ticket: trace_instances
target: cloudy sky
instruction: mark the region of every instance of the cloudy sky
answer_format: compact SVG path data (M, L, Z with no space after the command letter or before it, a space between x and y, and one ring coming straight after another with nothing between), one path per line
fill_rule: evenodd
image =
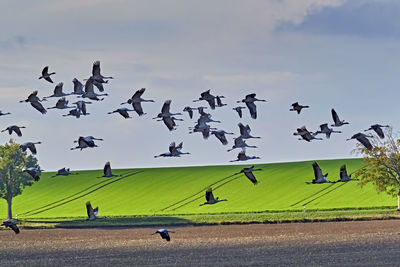
M139 1L121 0L19 1L3 0L0 4L2 15L0 19L0 109L13 115L0 117L1 129L14 124L26 126L21 137L12 136L19 143L30 141L43 141L37 148L39 162L44 170L56 170L65 166L74 169L101 169L106 161L110 161L113 168L226 164L235 158L239 150L226 152L232 145L231 135L228 146L223 146L213 135L206 141L198 134L188 134L188 128L196 123L185 114L176 131L169 132L163 123L151 119L160 111L163 101L172 99L171 111L180 112L186 105L197 106L192 101L209 88L214 95L224 95L227 106L211 112L214 119L223 121L213 126L238 134L238 122L251 125L253 135L263 138L248 141L248 145L256 145L259 149L248 149L247 154L261 157L256 163L354 157L351 153L356 141L345 141L345 139L375 123L390 124L398 131L400 125L398 116L400 56L399 50L400 28L400 2L387 0L256 0L244 1L234 0L204 1L178 0ZM103 74L116 77L104 88L109 95L104 101L87 106L91 115L78 119L61 116L66 110L51 110L43 116L26 103L17 103L37 89L40 96L51 95L56 83L63 82L65 92L72 91L72 78L83 80L91 75L92 62L100 59ZM330 108L335 108L341 118L351 123L342 127L343 134L332 136L330 140L317 141L309 143L297 140L292 134L298 127L306 125L309 130L316 130L321 123L332 122ZM147 88L143 97L157 102L143 104L146 115L139 117L132 112L133 119L125 119L117 114L107 115L141 87ZM232 109L236 101L253 92L267 103L258 103L258 119L253 121L246 110L242 120ZM91 135L105 139L97 148L70 152L73 142L81 135ZM184 142L183 150L192 153L180 158L156 158L152 156L166 152L171 141ZM57 74L53 76L54 85L37 78L46 64ZM300 115L289 111L290 104L297 101L312 106ZM0 143L4 144L11 137L5 132L0 134ZM45 106L53 106L57 99L51 99Z

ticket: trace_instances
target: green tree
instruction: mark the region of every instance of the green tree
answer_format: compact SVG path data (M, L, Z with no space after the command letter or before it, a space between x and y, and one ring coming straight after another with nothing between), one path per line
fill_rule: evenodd
M355 174L360 180L359 184L361 187L369 183L373 184L378 192L384 192L394 197L397 195L398 201L398 209L400 212L400 139L396 138L391 127L389 127L385 132L385 138L381 139L377 137L370 139L373 148L369 151L359 143L355 151L363 155L363 161L366 165L364 168L357 170Z
M28 173L24 172L24 170L30 167L35 167L39 168L37 163L37 159L31 155L28 156L26 152L22 152L18 144L11 140L3 146L0 146L0 197L6 200L7 204L8 218L11 219L12 217L12 198L22 193L24 187L29 186L33 184L34 180Z

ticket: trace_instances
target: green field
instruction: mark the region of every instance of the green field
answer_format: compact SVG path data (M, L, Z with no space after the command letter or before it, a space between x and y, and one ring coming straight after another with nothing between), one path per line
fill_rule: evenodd
M113 170L114 173L123 176L111 178L97 178L102 175L102 170L90 171L80 171L78 175L50 177L55 173L43 173L40 180L24 190L23 194L13 199L13 212L19 219L62 218L84 218L86 214L85 202L90 200L93 206L99 206L99 216L108 216L112 217L157 215L170 216L192 216L210 214L221 216L237 213L256 214L266 216L265 214L278 214L283 211L298 213L306 206L307 211L372 209L394 207L398 201L385 194L377 194L372 184L361 188L354 182L330 184L305 184L313 179L312 161L302 162L263 164L257 165L262 171L253 172L260 183L254 186L243 174L233 175L243 167L238 165L220 166L129 169ZM350 174L364 165L360 159L344 159L342 160L322 160L318 162L324 173L329 171L328 180L337 180L339 176L339 167L345 163ZM205 201L204 192L210 185L214 190L214 195L229 200L213 205L198 206ZM6 204L3 200L0 204L0 213L2 218L6 217Z

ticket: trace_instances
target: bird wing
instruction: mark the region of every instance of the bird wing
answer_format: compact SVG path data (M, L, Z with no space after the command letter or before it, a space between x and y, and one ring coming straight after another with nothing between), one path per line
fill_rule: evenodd
M335 124L340 123L340 121L339 117L334 109L332 109L331 112L333 120Z
M94 212L90 202L89 200L87 203L86 201L86 206L88 218L90 219L94 217Z
M140 98L143 94L145 92L145 88L141 88L141 89L136 91L132 97L133 98Z
M36 155L37 151L35 145L32 143L31 142L28 146L29 150L33 153L32 154Z
M93 81L93 85L95 85L101 93L102 92L104 91L104 87L103 87L102 83L98 82L95 80Z
M42 76L44 76L48 74L48 70L49 66L45 66L42 71Z
M373 127L373 129L382 140L384 138L384 134L383 130L379 127Z
M255 98L256 96L256 94L254 93L250 94L249 94L245 96L245 99Z
M246 127L241 123L239 123L238 126L240 130L240 135L242 136L246 135L247 131L246 132Z
M118 108L118 112L125 118L129 118L130 117L128 111L127 110L119 109Z
M97 76L100 75L100 61L95 61L93 64L92 70L92 74L93 76Z
M47 113L47 111L40 102L36 101L32 101L34 102L31 102L31 106L32 106L37 110L43 114Z
M164 123L170 131L174 130L174 126L176 125L172 118L170 117L163 117L162 119Z
M209 202L210 200L214 200L214 196L213 195L212 190L210 187L206 192L205 197L206 195L206 201Z
M22 135L22 133L19 127L15 126L11 128L20 138Z
M85 86L85 92L88 93L94 93L93 82L93 77L91 77L86 81Z
M361 144L369 150L371 150L373 148L372 145L368 139L364 136L360 136L356 138Z
M171 110L170 109L171 100L166 100L163 105L161 111L163 113L167 113Z
M111 170L110 162L106 162L106 163L103 170L104 172L104 176L105 176L107 177L112 175Z
M208 96L211 96L210 91L210 89L206 91L201 93L201 98L204 98Z
M140 102L133 102L132 104L133 108L138 115L141 116L144 114L142 107Z
M247 178L254 184L257 184L258 182L255 177L253 173L251 172L253 171L245 171L244 173Z
M10 224L9 226L16 234L20 233L20 231L18 227L15 223Z
M318 162L314 162L312 165L313 167L315 179L313 180L318 180L323 178L322 171L317 163Z
M175 142L172 142L169 146L169 152L172 154L174 151L176 147L176 146Z
M228 142L224 133L218 133L214 135L220 140L223 145L227 145L228 143Z
M46 76L48 77L44 77L45 80L51 83L54 83L50 76Z
M215 99L213 98L211 99L207 99L207 101L209 104L211 108L211 109L215 109Z
M55 86L54 92L54 95L60 95L62 94L63 82L61 82L59 83Z
M343 180L347 178L348 177L346 167L346 165L342 165L340 168L340 179Z
M250 112L252 118L255 119L257 118L256 104L255 106L254 102L246 102L246 106L247 106Z
M242 118L242 109L240 108L235 110L237 111L240 118Z
M74 78L73 80L74 86L74 93L78 94L82 94L83 92L83 85L78 79Z

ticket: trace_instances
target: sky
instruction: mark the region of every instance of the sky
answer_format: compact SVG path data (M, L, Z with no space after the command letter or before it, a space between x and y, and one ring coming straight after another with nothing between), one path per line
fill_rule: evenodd
M27 126L21 138L4 132L0 134L0 144L4 144L12 137L16 142L39 141L37 157L41 168L48 171L68 167L74 170L103 168L106 161L110 161L113 168L160 167L227 164L236 158L239 149L229 152L234 137L239 135L237 123L249 124L253 135L263 138L247 140L247 144L259 147L247 150L248 156L258 156L262 159L245 162L245 164L356 157L352 152L357 142L346 139L376 123L392 125L395 132L399 130L398 113L400 57L399 49L400 31L400 2L388 0L221 0L217 1L163 0L138 1L122 0L17 1L3 0L0 4L3 13L0 20L0 110L13 114L0 117L0 127L4 129L11 125ZM79 118L63 117L67 110L50 110L44 116L26 103L18 103L36 89L41 97L51 95L57 82L64 82L64 92L72 92L74 77L82 81L91 75L92 63L100 59L103 75L116 77L104 86L108 95L104 101L88 105L89 116ZM181 112L185 106L204 106L208 103L192 103L208 88L215 95L224 95L227 106L210 111L214 119L223 123L211 125L236 135L228 136L229 144L224 147L213 135L205 141L199 133L189 134L188 128L197 123L185 113L176 130L170 132L163 123L151 119L159 113L164 100L172 99L171 112ZM342 134L333 135L329 140L305 142L292 135L302 125L314 132L321 123L332 123L331 108L351 124L341 127ZM132 119L125 119L119 115L106 113L116 109L142 87L147 88L142 98L153 99L156 103L143 103L143 109L147 114L140 117L132 112ZM251 119L246 109L241 120L232 108L246 95L255 92L258 98L268 101L257 103L258 119ZM89 135L102 138L98 148L70 151L78 137ZM192 153L178 158L153 158L167 150L172 141L184 143L182 151ZM48 65L56 74L52 76L54 84L38 79L43 68ZM297 102L311 106L299 115L289 111L291 103ZM56 98L44 103L45 107L55 106ZM76 97L67 97L72 103Z

